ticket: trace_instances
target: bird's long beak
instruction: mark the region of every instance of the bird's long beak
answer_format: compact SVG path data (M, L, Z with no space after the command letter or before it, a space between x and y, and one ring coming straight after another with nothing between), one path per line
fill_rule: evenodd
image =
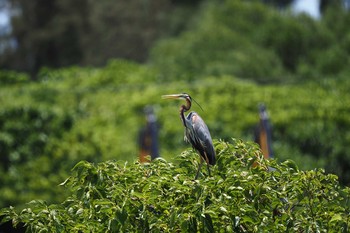
M168 95L162 95L162 99L178 99L183 98L183 94L172 94Z

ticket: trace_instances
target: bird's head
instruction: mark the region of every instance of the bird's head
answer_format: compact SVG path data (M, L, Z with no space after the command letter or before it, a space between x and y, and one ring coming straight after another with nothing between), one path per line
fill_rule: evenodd
M189 107L191 106L192 100L200 107L202 111L204 111L200 105L199 106L198 102L193 99L189 94L185 93L180 93L182 94L178 94L162 95L163 100L164 99L181 99L186 100L187 104L188 102Z

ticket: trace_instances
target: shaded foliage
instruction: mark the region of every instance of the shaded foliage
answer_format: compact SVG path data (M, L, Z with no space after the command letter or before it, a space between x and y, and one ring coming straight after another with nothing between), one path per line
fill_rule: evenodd
M12 35L16 42L16 48L13 52L16 57L12 60L4 61L7 68L10 68L35 73L43 66L55 67L79 63L82 58L82 54L80 40L84 28L87 23L87 1L82 0L71 3L68 1L49 1L35 0L30 2L19 0L10 0L11 4L18 13L13 15L12 19Z
M143 61L147 58L149 49L157 38L167 35L173 35L182 30L191 15L196 2L192 2L184 7L182 2L174 1L139 1L135 0L124 2L117 2L108 0L96 1L77 0L79 1L55 0L50 1L36 0L31 1L19 0L8 0L10 6L12 32L5 39L13 41L14 47L2 48L3 52L0 61L1 67L29 72L33 79L42 66L54 68L70 65L105 65L109 59L118 57L138 61Z

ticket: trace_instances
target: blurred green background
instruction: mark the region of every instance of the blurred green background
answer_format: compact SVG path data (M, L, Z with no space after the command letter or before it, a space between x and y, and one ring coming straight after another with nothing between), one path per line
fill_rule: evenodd
M183 143L183 127L178 116L179 102L162 100L160 95L186 92L191 94L205 111L194 105L193 110L197 111L207 123L214 139L240 138L253 141L254 129L259 120L257 104L266 103L273 128L273 146L275 157L280 161L292 158L302 170L323 167L328 172L337 174L343 185L350 184L350 56L350 14L341 1L321 1L321 17L317 20L305 14L294 14L288 4L292 1L244 1L232 0L172 1L168 0L140 1L83 1L7 0L11 10L11 34L1 34L0 79L0 207L23 204L33 199L44 199L50 203L62 201L68 194L58 185L69 176L71 168L80 160L95 162L110 160L135 161L138 157L138 132L145 125L144 106L152 105L158 118L160 155L169 161L190 145Z

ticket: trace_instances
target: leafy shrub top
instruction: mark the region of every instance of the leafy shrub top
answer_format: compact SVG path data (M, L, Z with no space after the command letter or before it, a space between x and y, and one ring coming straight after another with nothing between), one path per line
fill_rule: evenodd
M62 183L72 194L63 203L50 205L42 201L34 201L28 204L26 208L18 212L12 207L0 210L5 221L12 220L14 224L24 223L30 232L145 232L283 232L287 231L300 232L348 232L350 219L348 215L350 208L349 199L350 189L340 187L335 175L326 175L323 170L300 171L291 160L280 164L273 160L264 160L257 145L233 139L232 143L216 141L217 163L212 169L212 177L203 174L198 180L193 180L199 160L197 155L190 149L177 156L177 163L170 163L160 159L145 164L108 161L96 164L81 161L74 167L72 176Z

